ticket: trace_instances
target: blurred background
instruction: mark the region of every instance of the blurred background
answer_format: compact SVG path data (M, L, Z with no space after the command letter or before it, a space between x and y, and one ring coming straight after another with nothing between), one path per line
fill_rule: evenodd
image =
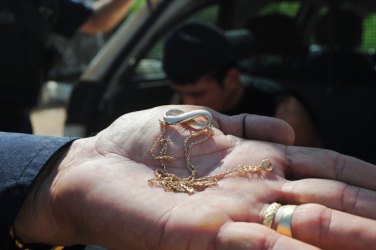
M59 54L59 60L50 73L50 80L45 83L40 99L40 103L34 110L31 115L33 125L35 134L46 135L64 135L64 122L66 118L65 108L73 87L76 83L83 72L106 42L116 31L116 29L107 34L98 33L94 35L77 34L73 39L69 40L56 36L51 38L51 42L55 44ZM376 52L376 16L370 8L368 13L363 13L362 22L362 33L361 44L358 49L362 52L373 56ZM261 16L273 13L278 13L286 15L292 18L299 19L303 15L302 10L307 11L314 11L302 9L302 1L271 1L271 3L266 5L257 11L257 15ZM205 20L213 21L213 16L219 15L220 9L215 4L213 8L208 8L197 15L200 19ZM147 4L147 0L135 0L131 10L125 19L139 10L141 6ZM309 38L310 51L314 53L320 49L312 34ZM256 63L264 64L277 59L270 54L262 56L264 57ZM317 12L322 14L326 12L328 7L321 4L321 9ZM160 44L151 50L152 53L160 53ZM321 1L324 3L337 2L335 1ZM254 1L256 7L261 4ZM95 0L82 0L88 2L92 2ZM260 68L252 71L257 71L261 72ZM360 4L359 11L363 11ZM342 1L345 2L357 2L355 1ZM359 1L365 3L368 1Z
M93 35L78 33L71 39L66 39L57 35L52 35L50 39L53 46L57 51L58 55L58 61L51 70L49 76L50 80L44 84L40 98L39 105L31 112L31 119L33 127L33 134L42 135L64 136L64 124L66 117L66 107L69 97L74 86L85 69L105 43L117 29L116 28L110 32L105 34L99 32ZM134 0L133 4L131 9L122 22L126 21L127 17L135 12L145 4L146 0ZM95 2L95 0L82 0L82 2Z
M74 39L67 41L59 37L52 37L51 42L55 44L60 56L59 61L50 73L49 79L44 85L39 104L33 111L31 116L35 134L48 135L89 136L101 130L122 114L161 105L171 103L173 95L162 67L163 46L166 37L173 28L180 24L194 20L203 21L217 25L224 30L246 29L254 35L255 42L252 55L240 63L244 74L274 81L295 92L310 108L325 148L330 149L376 163L374 151L376 144L376 97L376 1L362 0L222 0L134 0L131 11L113 31L105 34L86 35L78 34Z

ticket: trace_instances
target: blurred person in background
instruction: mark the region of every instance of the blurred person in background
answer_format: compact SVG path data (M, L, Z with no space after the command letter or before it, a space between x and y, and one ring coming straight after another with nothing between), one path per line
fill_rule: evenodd
M75 0L40 0L30 1L8 0L0 2L0 84L1 88L0 95L0 131L32 133L32 127L29 116L30 110L36 106L41 88L53 63L53 54L48 45L48 39L50 34L57 34L70 39L77 31L87 33L103 32L108 31L115 27L128 11L133 0L98 0L91 4Z
M296 134L296 145L307 146L321 146L312 117L307 106L298 98L275 82L271 80L242 75L237 63L251 54L252 38L249 33L237 31L224 32L216 26L207 23L197 22L188 22L177 27L166 40L163 59L163 66L167 76L171 81L171 87L179 96L178 102L182 104L201 105L209 107L217 111L230 115L234 115L242 113L248 113L276 117L286 121L292 126Z

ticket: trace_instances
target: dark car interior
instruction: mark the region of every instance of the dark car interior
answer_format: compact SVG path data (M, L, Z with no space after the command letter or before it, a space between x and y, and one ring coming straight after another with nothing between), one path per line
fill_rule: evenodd
M109 85L111 79L108 75L104 81L93 83L79 83L74 90L69 106L67 122L85 124L88 136L102 129L119 116L125 113L171 103L173 96L161 66L161 48L168 30L178 23L194 19L198 19L215 23L224 29L247 29L255 36L256 44L252 56L240 63L244 72L251 75L271 79L280 83L293 91L304 99L311 109L314 118L325 147L375 163L376 157L374 151L376 147L376 87L375 54L371 46L376 45L376 25L372 26L376 17L376 3L369 1L270 1L238 1L209 1L176 17L157 34L148 41L131 66L122 69L115 84ZM126 63L118 56L117 64ZM122 67L114 65L112 71ZM88 92L88 84L92 90Z

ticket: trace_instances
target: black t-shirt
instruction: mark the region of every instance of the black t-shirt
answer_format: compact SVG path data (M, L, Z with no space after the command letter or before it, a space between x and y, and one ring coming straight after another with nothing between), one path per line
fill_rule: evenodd
M245 90L243 95L239 103L232 109L224 113L230 115L234 115L244 113L254 114L268 116L274 116L278 105L288 96L292 94L277 83L273 81L267 79L261 78L256 78L245 76L243 80L243 85L245 86Z

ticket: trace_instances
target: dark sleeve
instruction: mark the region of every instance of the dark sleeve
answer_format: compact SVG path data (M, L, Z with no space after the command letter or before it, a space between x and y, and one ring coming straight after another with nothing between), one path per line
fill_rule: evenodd
M8 133L0 132L0 249L8 250L9 230L13 223L33 181L49 159L64 146L69 144L74 139L63 137L44 137L24 134Z
M58 17L55 26L54 24L53 32L69 38L75 34L75 33L80 27L83 24L90 18L93 13L92 7L88 4L78 0L57 0L57 12Z

